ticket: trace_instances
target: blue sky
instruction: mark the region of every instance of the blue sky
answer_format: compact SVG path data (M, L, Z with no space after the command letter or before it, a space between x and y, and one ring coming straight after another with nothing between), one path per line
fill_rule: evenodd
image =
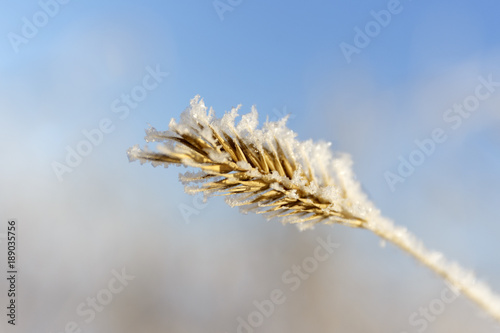
M125 151L133 144L143 144L144 129L150 124L163 131L172 117L176 118L197 93L219 114L241 103L243 114L255 104L262 120L290 114L289 125L300 138L331 141L333 149L351 153L355 171L368 194L385 215L411 229L428 244L473 269L500 291L500 272L492 253L498 253L500 181L500 89L495 88L455 130L443 118L448 109L473 97L481 78L500 82L500 23L498 16L500 5L497 1L295 1L220 1L232 9L218 13L213 1L70 1L64 5L54 1L5 2L0 17L0 151L3 157L0 167L0 203L2 220L16 216L26 227L25 263L33 286L45 277L35 269L39 250L46 255L42 262L56 272L62 268L77 277L103 258L107 258L90 278L98 287L101 275L125 261L139 272L145 269L137 255L152 235L156 251L147 252L161 279L173 279L182 285L198 274L229 303L241 310L276 281L268 269L255 273L254 260L265 266L266 253L249 254L255 242L278 257L288 250L284 233L307 248L318 234L334 234L347 253L339 254L343 275L333 278L352 280L348 272L372 268L402 265L403 282L381 268L364 294L380 331L404 330L409 311L429 301L441 286L408 258L379 248L373 235L339 227L320 227L309 233L298 233L256 216L241 215L216 198L199 210L176 179L181 168L157 169L128 162ZM414 142L428 139L438 127L448 135L413 173L392 190L386 179L387 171L397 175L401 156L406 159L419 147ZM65 164L69 149L76 150L86 138L84 133L97 129L107 119L113 127L70 172L64 172L60 182L53 162ZM416 275L423 279L418 290L404 298L386 302L396 318L388 323L376 309L380 294L395 285L410 285ZM178 314L208 326L200 299L180 296L166 283L161 302L182 302ZM127 114L114 112L113 102L137 91L155 68L165 74ZM247 294L231 299L232 291L214 282L218 274L209 267L222 267L236 285L250 288ZM234 330L236 314L224 315L223 307L213 309L213 330ZM349 328L350 332L367 331L361 324L339 318L317 324L319 330ZM46 329L58 330L69 315L62 312L65 303L60 301L46 317ZM357 27L365 33L368 26L375 29L366 46L356 46ZM472 314L459 323L464 327L492 329ZM217 256L232 250L241 257L227 266ZM184 223L181 205L196 206L191 223ZM388 11L397 8L384 27L373 18ZM348 61L341 48L343 42L359 49ZM345 280L347 292L335 295L345 300L358 291ZM277 327L292 316L285 311L268 328ZM453 322L443 318L433 329L453 327ZM453 309L455 317L468 312L466 304ZM41 20L32 36L24 35L37 20ZM208 293L202 297L208 305L214 295ZM184 273L166 274L172 266ZM158 322L159 330L174 327ZM55 15L44 14L44 8L52 8ZM260 282L252 273L266 275ZM19 45L12 38L26 38ZM142 286L152 282L144 276ZM175 258L185 258L186 267ZM277 275L287 266L277 266ZM302 258L300 252L289 261ZM35 310L29 316L36 323ZM314 313L306 315L315 323ZM179 319L179 326L190 321Z

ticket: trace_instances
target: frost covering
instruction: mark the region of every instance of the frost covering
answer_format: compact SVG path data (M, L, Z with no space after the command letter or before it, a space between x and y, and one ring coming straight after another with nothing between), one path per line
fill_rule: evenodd
M179 123L172 119L168 131L158 131L154 128L147 129L146 142L160 142L155 152L146 147L142 149L137 145L128 150L129 161L151 162L154 166L175 164L198 168L199 173L187 172L180 177L188 193L198 193L224 195L228 204L241 207L245 211L264 213L270 218L281 217L284 223L295 223L303 230L319 222L330 223L339 223L370 230L383 239L396 245L438 274L500 321L500 300L485 283L478 281L473 272L463 269L459 264L447 261L440 252L427 250L422 243L405 228L396 226L389 220L383 217L362 192L353 174L349 155L331 152L326 142L298 141L295 133L286 127L286 118L275 122L265 122L259 130L256 109L245 115L236 123L240 106L234 108L220 119L215 118L214 111L208 108L197 95L181 115Z
M137 146L132 147L128 153L130 160L138 159L142 163L150 161L154 166L176 164L200 168L201 172L195 174L188 172L180 177L189 193L221 194L226 196L226 202L232 206L242 206L243 211L254 211L267 214L269 218L279 216L286 223L299 223L299 227L303 229L322 221L328 223L338 222L354 226L362 226L369 211L365 198L351 172L351 158L346 154L332 154L329 148L330 144L324 142L298 141L294 132L286 127L287 118L274 122L266 122L258 129L258 113L254 107L236 123L240 106L234 108L220 119L215 118L213 108L207 109L202 99L197 95L182 114L178 123L172 119L168 131L161 132L153 128L147 129L146 142L162 142L157 148L158 152L152 152L146 148L142 150Z

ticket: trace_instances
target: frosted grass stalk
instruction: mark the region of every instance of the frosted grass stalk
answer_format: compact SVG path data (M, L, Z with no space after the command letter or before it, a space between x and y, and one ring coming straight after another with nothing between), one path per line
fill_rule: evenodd
M193 194L201 192L206 196L223 195L230 206L238 206L244 212L250 211L263 214L268 218L281 218L282 222L295 224L302 230L313 227L317 223L331 224L336 223L371 231L383 239L397 246L431 269L480 306L495 319L500 321L500 299L484 282L478 281L473 272L445 259L441 253L428 250L419 240L403 227L396 226L388 219L384 218L363 192L352 171L352 161L348 154L332 153L327 142L296 141L296 134L286 127L286 118L275 122L266 122L258 129L258 115L255 108L235 123L240 106L234 108L220 119L216 118L213 109L208 109L198 95L181 115L179 124L172 118L168 131L161 131L151 128L146 131L146 142L160 142L156 151L149 150L147 146L142 149L137 145L128 150L129 161L138 160L142 163L149 162L154 166L182 165L200 169L197 173L187 172L179 177L188 193Z

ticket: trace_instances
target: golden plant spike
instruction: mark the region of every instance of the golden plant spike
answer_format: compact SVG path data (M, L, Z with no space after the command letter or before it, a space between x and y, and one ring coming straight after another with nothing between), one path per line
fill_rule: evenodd
M188 172L180 177L188 193L194 194L200 192L206 195L223 195L229 205L264 214L269 218L278 217L285 223L295 223L301 230L309 228L318 223L332 224L336 223L368 230L397 246L431 269L480 306L494 318L500 322L500 299L485 283L478 281L473 272L463 269L456 263L446 260L441 253L426 249L419 240L403 227L396 226L388 219L383 217L375 206L367 198L353 174L350 155L330 152L329 143L296 140L296 134L285 126L286 118L276 122L266 122L261 129L257 128L257 110L242 116L240 122L235 125L235 119L238 115L238 108L234 108L220 119L215 118L212 109L208 110L200 97L196 96L182 114L180 123L171 120L168 131L160 132L152 128L146 131L146 142L161 142L157 152L136 145L128 150L129 160L138 160L142 163L149 162L156 166L182 165L199 168L200 172L196 174Z

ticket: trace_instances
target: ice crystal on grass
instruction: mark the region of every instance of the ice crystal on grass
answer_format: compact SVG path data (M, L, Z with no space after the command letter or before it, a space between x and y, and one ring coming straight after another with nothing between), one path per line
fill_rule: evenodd
M244 212L264 213L269 218L280 217L284 223L296 223L300 229L307 229L319 222L344 224L369 230L408 253L442 277L500 321L500 300L486 284L478 281L473 273L462 268L456 263L447 261L441 253L426 249L421 242L406 229L395 225L383 216L366 197L352 171L350 155L331 152L328 142L297 141L295 132L286 127L286 118L275 122L266 122L258 129L258 114L254 107L250 113L243 115L236 125L240 105L217 120L212 109L208 109L197 95L181 115L179 123L172 119L166 132L151 128L146 131L146 142L159 142L156 152L146 147L142 149L137 145L127 150L130 161L138 160L142 163L149 162L154 166L182 165L200 169L197 173L187 172L179 177L189 194L202 193L206 195L223 195L230 206L238 206Z
M286 127L286 118L275 122L266 122L258 129L258 114L255 108L249 113L242 116L240 121L236 123L240 106L234 108L219 119L215 118L213 110L206 107L202 99L197 95L191 102L189 107L182 113L179 122L172 120L167 131L161 131L151 128L146 131L146 142L159 142L156 152L134 146L128 152L130 160L138 160L166 166L173 164L189 166L201 169L201 173L193 174L189 172L180 177L189 193L203 192L205 194L225 195L228 205L243 207L247 210L265 214L269 217L281 217L283 222L300 224L301 229L309 227L319 222L347 224L351 226L361 226L365 221L366 212L359 209L359 202L351 200L360 194L351 193L346 185L353 182L349 170L351 162L349 156L344 154L333 155L329 148L329 144L324 142L314 143L310 140L303 142L298 141L294 132Z

